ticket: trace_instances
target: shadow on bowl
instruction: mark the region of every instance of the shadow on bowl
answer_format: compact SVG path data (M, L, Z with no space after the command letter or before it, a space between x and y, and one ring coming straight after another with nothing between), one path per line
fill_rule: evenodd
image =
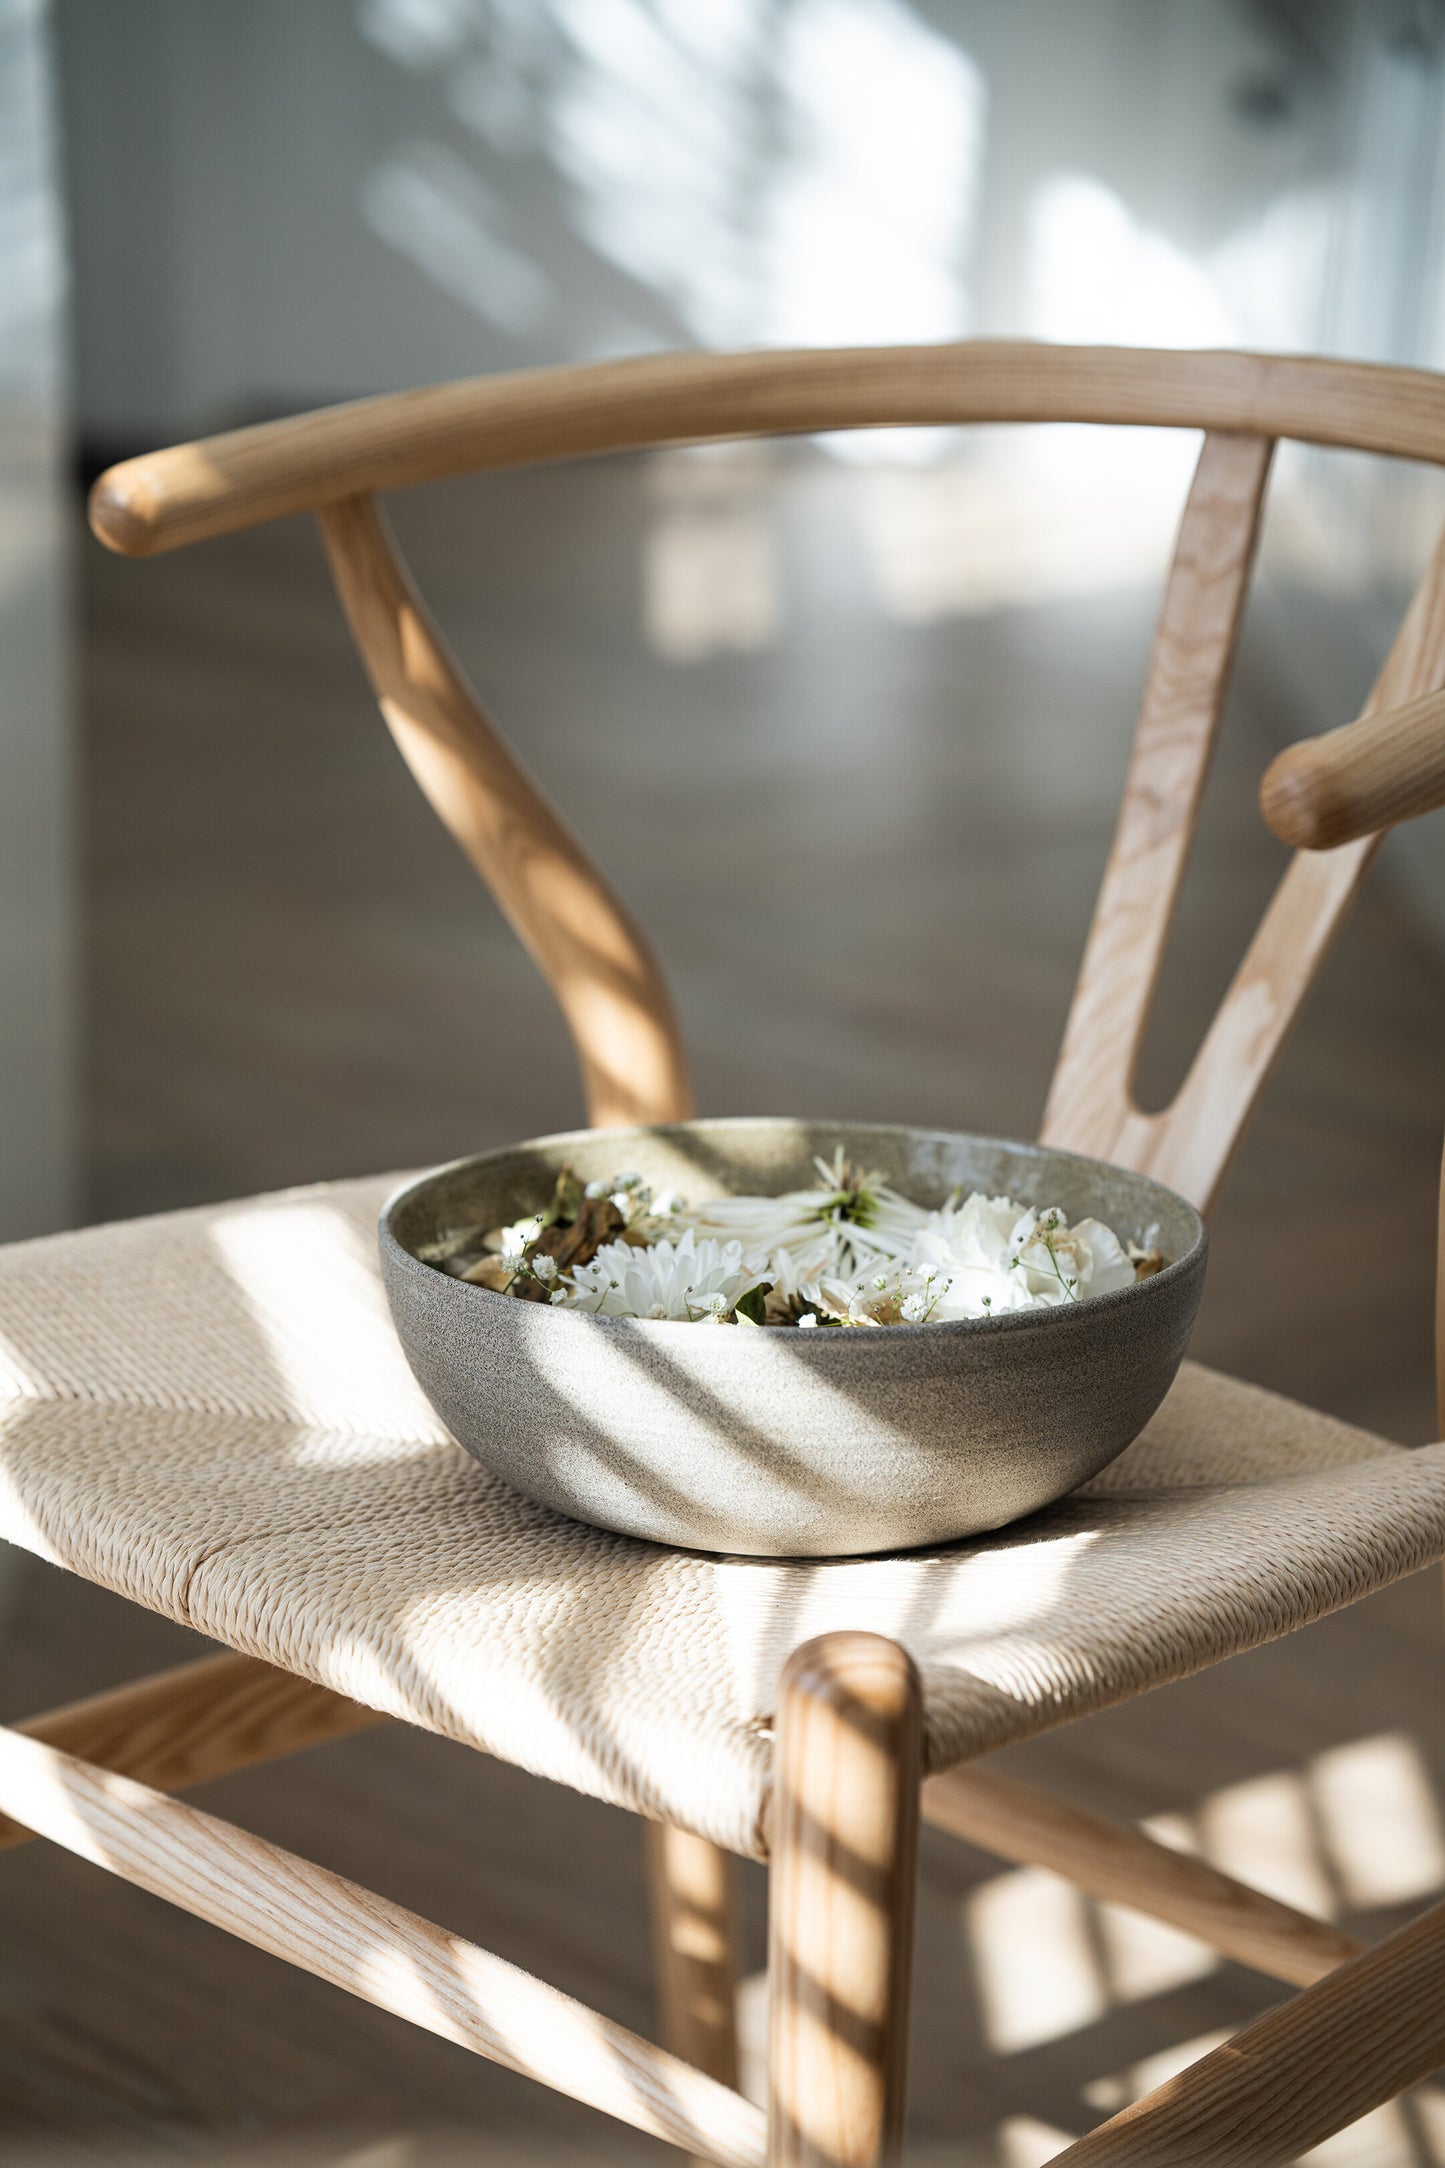
M602 1528L707 1552L778 1557L851 1556L934 1545L999 1527L1056 1500L1095 1474L1134 1440L1169 1390L1185 1352L1202 1294L1208 1235L1191 1205L1145 1176L1047 1147L890 1125L756 1118L562 1134L464 1160L422 1176L389 1199L379 1222L383 1278L399 1336L418 1381L460 1446L531 1499ZM933 1209L959 1186L1105 1221L1123 1240L1156 1242L1166 1262L1156 1275L1091 1300L987 1318L859 1330L741 1329L605 1316L517 1299L441 1275L415 1253L456 1226L504 1224L543 1204L564 1164L586 1181L634 1168L656 1189L675 1186L690 1203L730 1193L773 1194L816 1182L812 1160L841 1148L913 1201Z

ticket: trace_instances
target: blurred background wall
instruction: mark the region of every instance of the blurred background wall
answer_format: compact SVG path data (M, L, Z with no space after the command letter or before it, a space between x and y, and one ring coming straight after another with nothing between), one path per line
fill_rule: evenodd
M1426 363L1445 354L1441 9L1427 0L1045 0L1005 8L980 0L307 0L57 0L76 273L76 406L82 434L115 445L215 427L263 410L476 371L681 345L871 342L980 335L1299 348Z
M43 0L0 0L0 1232L19 1236L68 1222L77 1206L75 1120L76 990L74 966L70 669L74 630L68 564L74 524L66 416L63 214Z

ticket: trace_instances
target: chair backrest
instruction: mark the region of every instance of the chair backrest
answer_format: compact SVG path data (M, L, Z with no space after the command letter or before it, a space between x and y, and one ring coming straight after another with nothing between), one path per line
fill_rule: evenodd
M1283 437L1445 464L1445 376L1292 357L1051 347L1005 341L953 346L665 357L477 379L330 409L134 459L102 476L92 496L92 527L111 548L143 555L307 509L317 511L341 600L388 724L418 783L489 886L556 993L578 1050L591 1121L599 1125L680 1119L692 1109L686 1062L670 998L651 948L580 843L487 717L416 594L374 497L378 491L474 472L661 445L889 425L1078 422L1202 429L1205 437L1170 569L1122 805L1044 1117L1043 1139L1151 1173L1206 1209L1379 839L1371 835L1293 858L1170 1106L1147 1114L1134 1101L1134 1076L1195 827L1231 668L1275 440ZM1364 711L1389 712L1445 687L1445 539L1441 539Z

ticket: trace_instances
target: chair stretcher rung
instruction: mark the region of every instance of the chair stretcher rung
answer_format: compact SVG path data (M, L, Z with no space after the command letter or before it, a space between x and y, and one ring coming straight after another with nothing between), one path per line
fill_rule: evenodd
M1365 1945L1340 1928L1299 1911L1240 1882L1204 1861L1175 1851L1141 1829L1109 1820L986 1767L968 1766L932 1778L924 1788L923 1811L926 1821L1015 1864L1052 1868L1094 1898L1132 1908L1191 1934L1229 1958L1296 1986L1306 1986L1359 1954Z
M206 1813L0 1726L0 1810L73 1853L383 2009L664 2140L734 2168L762 2168L763 2113L739 2095L536 1978L368 1890Z

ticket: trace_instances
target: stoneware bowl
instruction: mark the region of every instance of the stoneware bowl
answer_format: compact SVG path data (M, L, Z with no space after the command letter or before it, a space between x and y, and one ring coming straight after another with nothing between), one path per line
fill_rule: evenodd
M850 1556L934 1544L1004 1525L1062 1496L1113 1460L1139 1433L1170 1387L1183 1357L1202 1292L1208 1237L1194 1208L1148 1178L1065 1152L956 1134L883 1125L748 1118L555 1136L465 1160L425 1175L392 1197L380 1218L381 1263L395 1324L416 1377L458 1443L529 1498L604 1528L704 1551L767 1556ZM691 1202L728 1193L770 1194L817 1183L812 1160L838 1148L918 1203L934 1208L958 1185L1102 1220L1126 1240L1150 1237L1166 1258L1158 1275L1097 1299L986 1319L847 1330L747 1329L611 1318L519 1300L444 1276L414 1252L455 1226L504 1224L545 1202L564 1163L585 1180L636 1169L656 1188L674 1186Z

